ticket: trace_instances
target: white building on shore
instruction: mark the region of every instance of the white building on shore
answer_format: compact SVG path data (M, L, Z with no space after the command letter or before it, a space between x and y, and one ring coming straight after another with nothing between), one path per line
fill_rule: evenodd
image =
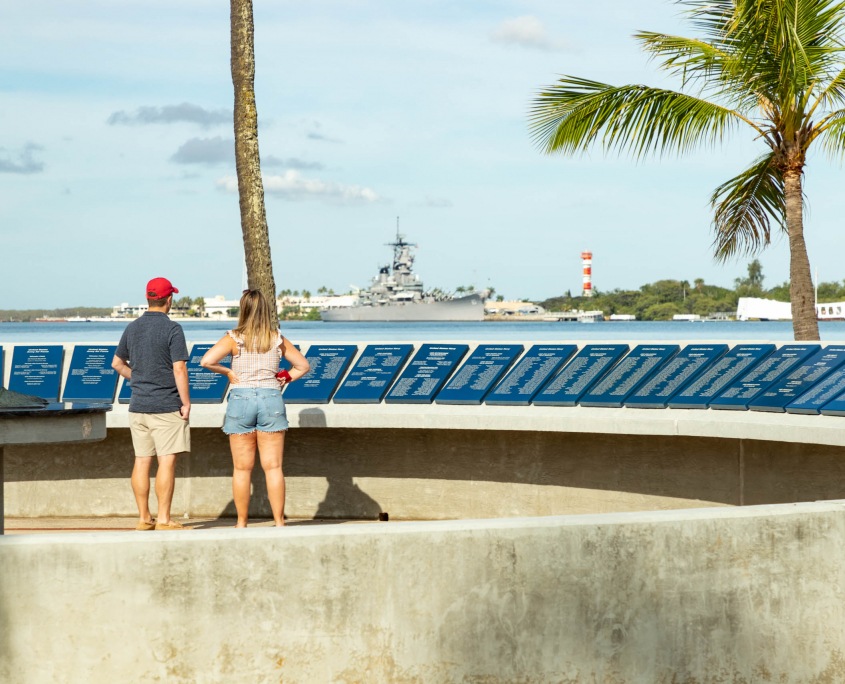
M791 303L759 298L740 297L738 301L736 317L737 321L758 320L776 321L781 320L792 320ZM824 303L815 305L818 320L845 320L845 302L835 302L831 303Z
M220 320L225 319L236 319L239 306L239 300L230 300L221 295L216 295L211 297L205 297L201 318ZM147 303L132 305L125 302L112 307L111 318L136 318L144 314L148 309ZM194 304L189 309L191 318L200 315L198 305ZM181 310L173 310L172 314L176 317L189 313Z

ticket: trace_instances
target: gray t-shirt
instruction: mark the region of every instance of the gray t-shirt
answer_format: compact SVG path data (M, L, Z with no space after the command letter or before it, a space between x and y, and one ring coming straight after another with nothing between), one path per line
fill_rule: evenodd
M175 362L187 361L189 357L183 329L179 324L171 321L165 313L148 311L127 326L122 335L115 354L132 368L130 412L143 413L168 413L180 410L182 404L175 381L173 366Z

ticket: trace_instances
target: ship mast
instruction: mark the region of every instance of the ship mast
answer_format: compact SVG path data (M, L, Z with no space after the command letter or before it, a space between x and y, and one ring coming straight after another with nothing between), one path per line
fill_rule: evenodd
M394 254L392 270L394 276L403 276L411 278L414 257L410 249L419 246L415 243L409 243L405 241L404 237L399 231L399 217L397 217L396 226L396 240L392 243L386 245L394 248Z

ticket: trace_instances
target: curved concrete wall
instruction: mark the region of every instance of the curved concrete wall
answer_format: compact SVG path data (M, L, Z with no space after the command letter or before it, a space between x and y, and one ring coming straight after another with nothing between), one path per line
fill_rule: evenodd
M772 503L845 498L845 431L840 417L744 411L518 406L397 405L289 404L290 423L285 458L288 493L286 510L289 517L373 518L386 511L392 519L445 519L595 513ZM117 404L107 416L109 437L100 444L62 447L17 446L5 448L5 504L8 517L135 515L128 479L132 462L127 405ZM174 508L176 514L201 517L232 515L230 453L222 427L225 404L197 405L192 410L193 453L180 460ZM253 515L268 515L259 468L254 477Z
M392 520L448 519L598 513L808 501L845 498L845 460L842 447L706 437L432 429L302 428L289 431L284 464L287 484L287 516L293 518L374 518L386 511ZM128 481L133 459L129 429L110 429L105 441L85 445L5 446L5 504L7 517L43 517L132 516L137 514ZM193 429L193 454L179 459L173 512L190 517L232 516L231 483L232 464L227 439L218 429ZM261 470L257 466L254 476L253 516L269 516Z
M845 502L674 512L433 523L408 523L142 534L118 533L0 537L0 680L11 682L66 682L165 681L171 684L214 682L510 682L704 684L731 682L826 684L845 681L845 571L840 557L845 538Z

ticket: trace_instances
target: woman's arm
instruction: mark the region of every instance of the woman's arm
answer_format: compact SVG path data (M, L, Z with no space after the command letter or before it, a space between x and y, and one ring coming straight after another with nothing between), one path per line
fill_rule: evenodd
M223 375L226 375L232 384L236 384L239 380L233 371L219 363L221 360L230 355L235 356L237 351L237 346L234 340L227 334L222 337L212 348L207 351L200 361L200 365L204 368Z
M310 364L301 352L286 338L282 337L282 356L292 365L289 371L292 382L302 377L310 371Z

